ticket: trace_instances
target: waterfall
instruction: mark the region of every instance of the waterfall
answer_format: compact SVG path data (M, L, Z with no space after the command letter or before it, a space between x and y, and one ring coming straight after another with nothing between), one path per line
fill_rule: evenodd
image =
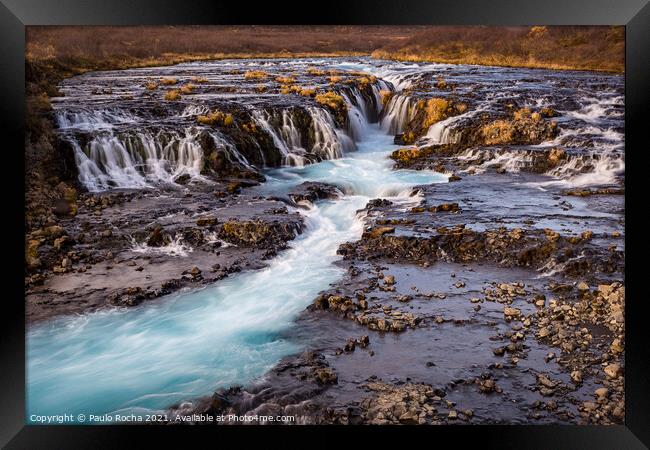
M252 110L252 116L256 122L272 139L275 145L282 154L282 160L283 164L301 167L307 162L305 157L306 151L301 145L302 137L299 130L295 126L294 122L289 113L285 109L281 114L281 124L278 130L271 125L273 115L267 111L263 110Z
M150 131L115 133L110 131L97 134L82 148L77 139L69 139L74 149L80 180L88 190L94 192L114 188L144 188L156 183L173 183L176 178L182 175L188 175L192 178L201 178L200 173L203 161L201 147L197 139L199 130L188 126L183 132L168 132L162 130L156 133Z
M334 121L328 112L318 107L308 107L307 109L312 119L312 125L314 136L314 143L312 151L323 159L336 159L341 157L344 151L351 151L355 149L355 145L352 139L342 130L336 127Z
M381 122L381 127L390 134L398 134L404 131L405 126L413 117L415 110L411 105L412 99L410 96L406 95L397 94L390 98L384 109L384 113Z

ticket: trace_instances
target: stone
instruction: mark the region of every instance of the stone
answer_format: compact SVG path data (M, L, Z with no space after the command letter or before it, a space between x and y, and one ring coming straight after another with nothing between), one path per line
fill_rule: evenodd
M337 384L338 380L338 376L332 369L328 368L319 368L314 370L314 376L317 382L322 385L329 384Z
M608 365L604 368L604 371L607 377L608 378L612 379L617 377L621 369L619 364L617 363L613 363Z
M570 376L572 381L577 384L581 383L583 379L582 372L578 370L575 370L571 372Z
M579 282L577 286L576 286L579 291L587 291L589 290L589 286L586 282L582 281L580 282Z
M395 277L392 275L386 275L384 278L384 283L387 285L391 285L395 284Z
M603 387L595 390L595 395L599 398L606 398L609 392L609 391L607 388Z
M507 318L516 318L520 316L521 312L519 309L505 306L507 307L504 307L504 316Z

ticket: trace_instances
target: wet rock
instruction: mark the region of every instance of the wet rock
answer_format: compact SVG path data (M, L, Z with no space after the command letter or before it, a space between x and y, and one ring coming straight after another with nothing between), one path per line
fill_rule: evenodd
M344 348L344 351L348 352L352 352L355 350L356 344L355 340L353 339L349 339L346 344Z
M320 182L304 182L296 187L289 194L293 201L297 202L306 201L312 203L314 203L319 200L328 199L335 199L339 197L339 190L335 186Z
M338 376L332 369L328 368L319 368L314 370L313 375L316 380L319 384L325 385L330 384L337 384L338 380Z
M147 239L147 245L151 247L159 247L164 246L169 244L172 240L170 235L164 232L164 230L161 225L156 225L151 233Z
M203 216L205 217L200 217L196 222L197 226L202 227L206 227L214 225L218 223L218 219L212 216Z

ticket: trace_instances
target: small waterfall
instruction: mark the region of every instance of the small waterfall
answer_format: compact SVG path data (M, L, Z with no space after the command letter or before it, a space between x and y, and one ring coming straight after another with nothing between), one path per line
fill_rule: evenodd
M413 118L415 111L411 104L413 99L407 95L397 94L390 98L384 109L384 113L381 122L381 127L390 134L398 134L403 132L406 125Z
M312 119L312 125L314 136L314 145L311 151L324 159L336 159L342 157L344 151L351 151L355 150L355 145L353 140L342 130L336 127L334 121L328 112L320 108L314 107L308 107L307 109Z
M209 133L216 147L222 150L227 160L231 163L236 165L239 164L249 169L256 170L249 162L244 155L241 154L237 149L235 145L219 132L214 131ZM259 150L263 161L263 152Z
M273 118L272 114L264 110L252 110L252 117L260 126L272 139L275 145L282 154L283 164L303 167L307 161L305 156L306 151L301 145L302 138L300 132L295 126L294 122L289 113L285 109L281 114L281 124L279 129L275 129L272 125Z
M364 135L367 133L367 126L369 122L365 111L365 102L360 102L364 107L362 111L350 98L347 93L341 92L341 93L348 107L348 117L351 135L355 141L362 140ZM359 100L357 97L357 103Z
M425 136L429 144L449 144L458 142L460 138L460 134L455 132L450 125L457 121L459 116L454 117L451 117L433 124L428 130Z
M154 133L149 131L116 133L109 131L95 135L83 149L75 139L69 139L74 149L80 180L88 190L94 192L114 188L137 188L150 187L152 183L173 183L176 178L182 175L188 175L192 178L201 178L202 158L203 153L198 140L198 129L190 127L185 129L184 133L161 131Z
M58 128L63 130L72 129L88 131L111 129L116 125L133 123L137 122L135 118L129 114L121 110L116 110L104 109L99 111L77 110L67 110L57 111L55 118Z

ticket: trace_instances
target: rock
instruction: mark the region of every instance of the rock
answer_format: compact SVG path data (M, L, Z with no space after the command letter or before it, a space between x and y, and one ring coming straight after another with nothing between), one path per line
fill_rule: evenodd
M381 236L385 234L394 233L395 231L395 227L381 226L382 227L378 227L374 228L368 232L368 237L372 238L376 238Z
M519 309L505 306L507 307L504 307L504 316L507 318L516 318L520 316L521 312Z
M493 350L494 355L498 356L502 356L505 354L506 348L504 347L498 347Z
M186 184L191 180L191 176L188 174L183 174L174 178L174 182L181 185L185 185Z
M620 365L617 363L613 363L608 365L604 368L604 371L607 377L608 378L612 379L617 377L618 376L621 369Z
M457 412L454 410L450 410L448 414L448 418L451 420L456 420L458 417Z
M368 346L370 342L369 337L370 336L365 335L360 337L357 342L361 348L364 348Z
M332 369L328 368L318 368L314 370L313 375L317 382L322 385L331 384L336 384L338 381L338 377L336 373Z
M395 284L395 277L392 275L388 275L384 277L384 283L387 285L391 285Z
M597 397L603 399L607 397L609 392L609 391L607 388L603 387L602 388L596 389L595 392L594 392Z
M171 242L171 238L165 233L161 225L156 225L147 240L147 245L151 247L159 247L164 246L170 242Z
M495 391L496 389L496 383L491 379L486 379L488 380L484 380L479 383L479 390L484 393L490 393Z
M572 381L577 384L581 383L583 379L582 374L582 372L578 370L575 370L571 372L570 376Z
M583 282L578 283L578 285L576 286L579 291L587 291L589 290L589 286L586 282L582 281Z
M549 379L546 375L542 374L538 374L537 379L538 383L545 387L549 389L554 389L558 384L558 382Z
M196 223L198 227L205 227L217 224L219 222L218 221L215 217L211 216L208 216L197 219Z
M419 424L419 419L418 414L412 411L409 411L399 416L399 422L403 424L411 425L415 425Z
M344 351L349 352L353 352L355 349L356 343L354 339L349 339L346 344L344 348Z

